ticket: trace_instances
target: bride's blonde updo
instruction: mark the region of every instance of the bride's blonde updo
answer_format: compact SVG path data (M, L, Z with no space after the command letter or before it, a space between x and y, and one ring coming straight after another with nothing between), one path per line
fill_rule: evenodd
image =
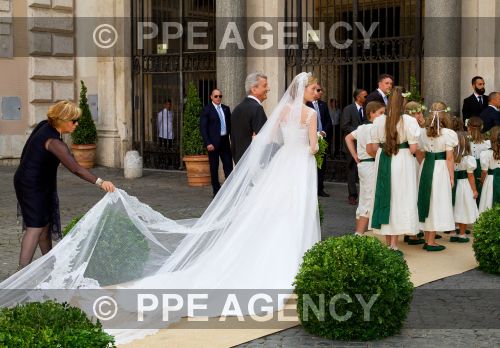
M292 83L290 87L290 95L292 99L295 99L297 95L299 85L298 87L299 80L296 78ZM312 74L308 74L308 79L306 84L304 87L304 88L310 86L310 85L318 83L318 79L314 76Z

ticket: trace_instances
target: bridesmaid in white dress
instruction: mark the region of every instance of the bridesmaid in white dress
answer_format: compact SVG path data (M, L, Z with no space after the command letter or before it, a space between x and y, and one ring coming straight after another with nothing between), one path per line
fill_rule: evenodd
M481 131L483 127L483 122L481 118L477 117L471 117L468 122L467 129L469 136L471 140L471 154L476 160L476 168L475 172L476 187L479 194L476 200L477 205L479 206L482 188L481 181L481 171L480 156L482 152L488 150L491 146L490 140L485 139L484 135Z
M475 200L478 195L475 182L474 171L476 168L476 161L474 157L470 155L470 142L465 132L457 132L458 144L455 148L454 154L455 164L455 185L453 189L454 194L453 198L455 223L459 226L459 235L450 237L450 242L454 242L465 243L470 241L466 234L466 226L474 223L479 215L477 205Z
M424 249L428 251L440 251L446 248L441 245L435 243L436 231L449 231L455 229L455 225L452 201L452 187L454 183L454 164L453 149L458 143L457 134L452 130L445 127L449 125L449 118L446 105L440 101L432 104L425 132L421 136L421 147L420 151L425 152L425 158L421 166L418 196L418 213L422 228L425 232L425 240Z
M500 203L500 126L492 127L490 140L492 145L490 149L482 152L480 156L480 160L482 172L481 180L483 184L479 209L479 213L481 213L488 209L492 208L496 204Z
M389 99L386 116L384 115L376 119L371 130L371 143L367 147L368 154L376 157L375 167L376 177L375 195L371 215L371 226L376 233L386 236L387 245L392 249L401 253L398 249L398 235L416 235L419 231L417 209L417 191L415 161L413 155L417 151L420 134L420 128L416 120L408 115L403 115L404 105L403 91L402 87L395 87Z

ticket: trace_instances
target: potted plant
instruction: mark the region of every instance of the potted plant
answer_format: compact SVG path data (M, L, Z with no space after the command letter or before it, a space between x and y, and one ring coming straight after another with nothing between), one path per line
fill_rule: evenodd
M205 186L210 185L211 180L210 175L210 170L208 158L200 131L200 124L199 120L202 109L202 104L197 89L192 81L188 85L187 99L184 111L182 132L183 160L186 165L189 186Z
M87 88L82 80L81 82L81 86L79 106L82 110L82 114L78 121L78 125L76 129L72 134L72 152L77 162L84 168L94 168L96 152L97 132L95 124L92 118L87 99Z

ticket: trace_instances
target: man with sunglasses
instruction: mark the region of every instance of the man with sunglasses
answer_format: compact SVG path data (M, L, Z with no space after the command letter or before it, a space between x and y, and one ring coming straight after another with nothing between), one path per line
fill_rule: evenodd
M323 95L323 90L320 84L317 84L315 95L316 100L312 102L308 102L306 105L312 108L316 111L318 118L317 124L318 130L322 135L328 143L330 148L331 141L333 134L333 126L332 121L330 117L327 103L321 100L321 98ZM320 170L318 167L318 196L325 197L329 197L329 194L324 191L324 178L326 170L326 153L323 160L324 164Z
M211 93L210 97L211 101L203 110L200 117L200 131L208 152L213 192L214 198L221 186L218 178L219 161L219 157L222 162L224 172L226 179L233 170L233 164L229 138L231 130L231 112L229 107L222 104L222 99L223 95L219 89L214 89Z

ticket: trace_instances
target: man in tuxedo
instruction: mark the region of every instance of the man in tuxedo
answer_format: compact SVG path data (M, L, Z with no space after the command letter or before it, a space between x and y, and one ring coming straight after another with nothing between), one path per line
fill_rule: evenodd
M327 103L321 100L321 98L323 95L323 90L320 84L317 84L315 91L315 101L306 103L306 105L315 109L318 118L317 123L318 130L323 136L330 146L333 134L333 127ZM326 168L326 153L323 159L323 165L321 169L318 168L318 196L325 197L330 197L324 190L324 179Z
M483 121L483 127L482 131L483 133L488 131L495 126L500 126L500 92L491 92L488 97L489 103L488 107L484 109L481 113L480 117Z
M363 107L367 104L372 101L377 101L387 106L388 102L388 96L392 90L394 82L394 78L388 74L381 74L378 79L378 88L366 96L365 103Z
M262 73L256 72L247 76L245 83L245 89L247 93L247 97L234 109L231 118L232 129L231 138L231 148L234 161L236 165L250 145L253 138L260 130L267 120L267 117L261 103L267 98L267 94L270 90L268 86L267 76Z
M463 103L462 112L464 124L470 117L476 116L479 117L482 111L488 107L488 98L485 94L485 83L483 78L479 76L475 76L472 80L472 84L473 94L468 97L464 99Z
M353 93L354 102L344 108L341 120L341 125L344 138L353 131L360 125L368 122L368 117L365 113L365 108L367 96L367 91L363 89L356 89ZM348 150L346 145L344 145L344 149L347 159L348 198L350 205L356 205L358 197L358 190L356 185L356 181L358 176L357 164L356 162ZM383 98L381 102L380 99L372 99L374 100L378 100L383 104Z
M210 94L211 103L205 106L200 116L200 131L208 152L211 176L211 180L214 197L220 189L218 173L219 165L219 157L222 162L224 172L226 179L232 171L233 167L232 157L230 145L231 123L231 115L230 108L222 103L222 92L218 89L214 89Z

